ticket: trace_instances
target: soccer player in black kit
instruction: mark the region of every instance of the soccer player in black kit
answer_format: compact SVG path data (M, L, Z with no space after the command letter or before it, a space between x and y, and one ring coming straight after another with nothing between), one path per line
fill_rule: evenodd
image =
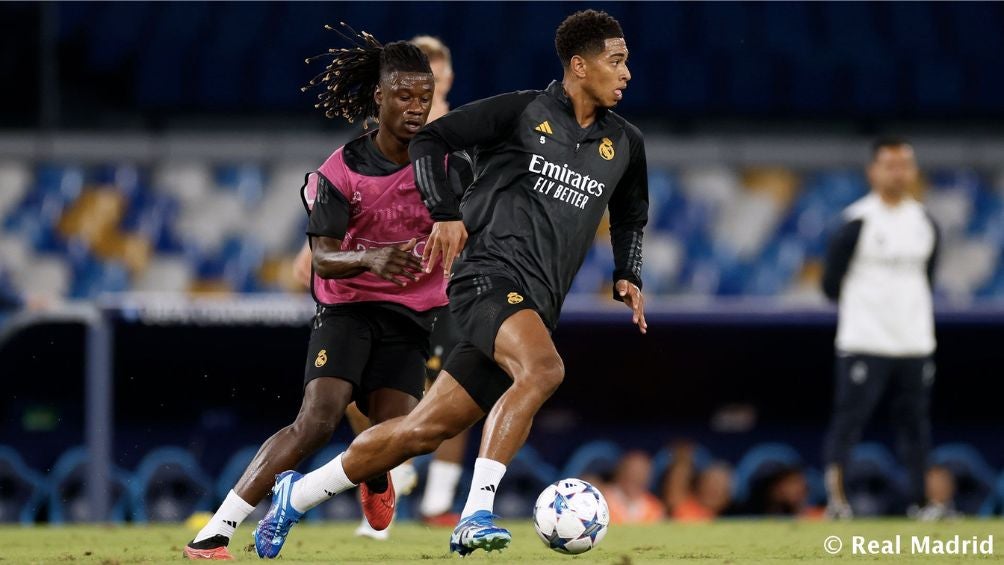
M311 474L324 480L325 492L312 501L315 505L412 457L433 451L439 444L487 416L468 501L451 539L451 550L466 555L477 549L502 549L512 540L509 531L494 524L493 499L506 467L527 438L534 415L565 378L563 364L551 338L564 299L590 247L604 212L609 208L614 260L614 297L632 308L632 319L643 334L647 331L641 287L642 233L648 214L647 174L643 138L638 129L610 110L620 101L631 75L627 68L628 50L619 23L606 13L588 10L570 15L556 30L555 45L564 69L563 80L553 82L544 90L503 94L460 107L422 129L409 146L417 184L435 222L424 255L426 270L441 258L448 277L455 259L460 254L448 291L451 311L466 340L455 348L438 379L410 415L378 424L356 438L348 450ZM477 160L476 180L459 201L449 189L444 161L449 153L463 149L475 152Z

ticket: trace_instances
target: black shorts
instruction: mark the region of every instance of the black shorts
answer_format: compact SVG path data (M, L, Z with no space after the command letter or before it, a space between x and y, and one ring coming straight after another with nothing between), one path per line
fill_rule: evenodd
M505 320L520 310L529 309L538 311L537 306L518 284L505 277L490 275L475 275L450 282L448 290L450 312L465 342L469 342L476 347L490 359L494 359L494 344L498 331Z
M443 308L435 319L430 337L430 355L426 363L426 378L433 382L443 367L445 360L449 358L450 354L461 340L461 335L453 317L450 313L448 308Z
M420 399L424 393L425 362L428 356L429 333L412 319L398 312L374 304L347 304L331 307L319 306L313 323L305 369L304 385L319 377L334 377L350 382L353 386L353 399L364 414L368 413L368 395L377 389L386 388L399 390Z
M447 360L444 368L468 393L485 412L489 412L498 399L512 384L512 378L494 361L494 344L497 333L504 321L516 312L526 309L537 310L536 305L517 283L505 277L486 275L478 275L452 281L449 287L450 311L463 338Z

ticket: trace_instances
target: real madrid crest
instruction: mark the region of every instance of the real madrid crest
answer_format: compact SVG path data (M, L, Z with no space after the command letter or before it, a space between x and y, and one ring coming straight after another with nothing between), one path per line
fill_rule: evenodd
M507 296L508 303L513 305L521 303L523 301L523 297L519 293L515 292L510 292Z
M613 159L615 155L615 152L612 140L608 138L604 137L602 139L598 149L600 156L604 159L608 161Z
M324 366L327 362L327 357L326 350L322 348L319 352L315 360L315 367L319 368Z

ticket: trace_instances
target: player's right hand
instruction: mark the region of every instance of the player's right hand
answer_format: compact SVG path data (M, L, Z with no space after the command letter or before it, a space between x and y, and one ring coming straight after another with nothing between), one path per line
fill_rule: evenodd
M399 247L394 246L371 249L366 252L366 266L368 270L384 279L400 286L405 286L408 280L400 280L399 277L413 281L418 281L416 274L422 271L421 260L412 252L417 243L414 238L407 243Z
M468 238L467 232L462 220L438 222L434 223L430 236L423 253L422 261L425 266L425 272L430 273L441 256L444 272L444 277L449 277L452 270L453 262L463 249Z

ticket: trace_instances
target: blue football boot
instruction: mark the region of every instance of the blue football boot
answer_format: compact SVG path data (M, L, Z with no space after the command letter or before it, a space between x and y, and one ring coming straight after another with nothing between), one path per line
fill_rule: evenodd
M272 490L273 496L271 505L265 516L260 520L253 533L256 551L259 557L270 559L277 557L285 542L289 532L293 525L297 523L303 514L291 506L290 497L293 484L301 479L303 475L295 471L289 470L276 476L276 483Z

